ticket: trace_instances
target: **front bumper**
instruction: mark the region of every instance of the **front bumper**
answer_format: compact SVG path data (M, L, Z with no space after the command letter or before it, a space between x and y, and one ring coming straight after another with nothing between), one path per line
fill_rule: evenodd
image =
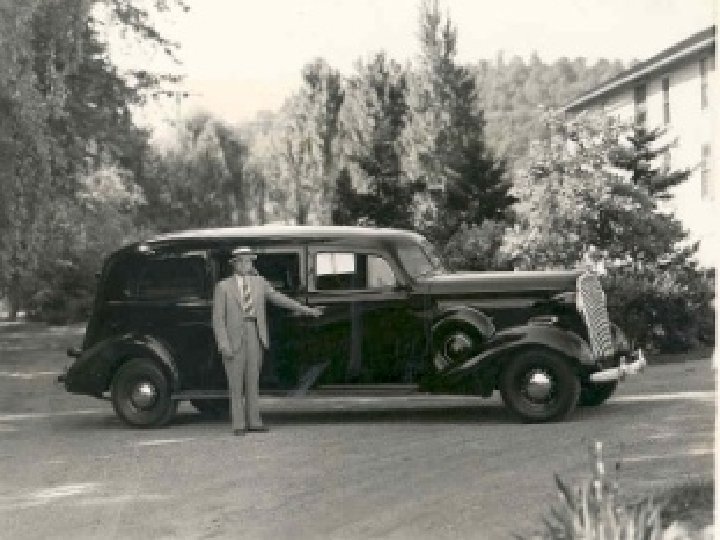
M627 375L635 375L641 372L647 364L643 350L639 349L632 353L629 364L625 356L621 356L619 366L606 369L590 374L589 379L591 382L598 383L609 382L621 380Z

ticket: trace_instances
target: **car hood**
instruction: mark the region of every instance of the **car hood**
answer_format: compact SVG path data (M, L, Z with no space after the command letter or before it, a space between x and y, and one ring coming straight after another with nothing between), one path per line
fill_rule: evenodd
M566 270L554 271L518 271L496 272L463 272L443 274L423 277L418 279L419 287L432 294L475 293L491 293L533 291L562 292L575 290L577 278L581 275L582 271L572 270Z

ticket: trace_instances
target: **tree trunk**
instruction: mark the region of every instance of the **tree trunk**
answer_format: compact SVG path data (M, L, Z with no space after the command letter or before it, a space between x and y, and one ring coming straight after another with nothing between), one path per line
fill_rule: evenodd
M265 179L264 175L260 175L260 180L258 186L258 212L257 216L258 220L258 224L263 225L266 221L265 208L266 188L265 183Z
M21 301L22 295L21 291L20 276L16 270L11 277L8 295L8 318L10 322L16 322L21 306Z

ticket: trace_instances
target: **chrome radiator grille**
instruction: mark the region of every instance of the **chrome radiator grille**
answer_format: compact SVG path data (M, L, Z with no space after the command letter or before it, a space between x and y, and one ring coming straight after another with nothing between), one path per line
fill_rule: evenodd
M577 280L577 306L585 321L588 331L591 349L596 357L603 357L612 356L615 352L611 332L605 296L598 277L594 274L584 273Z

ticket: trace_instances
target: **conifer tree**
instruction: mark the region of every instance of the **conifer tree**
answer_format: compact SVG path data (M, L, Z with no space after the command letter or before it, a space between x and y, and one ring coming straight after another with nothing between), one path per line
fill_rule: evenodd
M408 228L413 228L413 196L423 188L420 184L408 181L401 167L399 137L405 124L407 111L406 96L406 73L398 63L390 59L383 53L377 53L368 64L358 63L356 75L348 81L348 87L341 115L345 129L347 164L338 177L336 198L333 210L333 224L362 224Z
M419 70L413 79L410 94L410 119L404 133L409 156L407 160L409 173L418 175L419 179L437 188L430 198L434 211L425 231L437 242L443 246L462 224L479 224L486 219L504 219L509 206L516 200L509 194L510 184L505 175L505 164L493 156L486 144L484 130L485 123L479 101L476 78L468 68L457 63L457 31L449 17L442 17L436 0L431 3L427 0L421 4L420 25L421 56Z

